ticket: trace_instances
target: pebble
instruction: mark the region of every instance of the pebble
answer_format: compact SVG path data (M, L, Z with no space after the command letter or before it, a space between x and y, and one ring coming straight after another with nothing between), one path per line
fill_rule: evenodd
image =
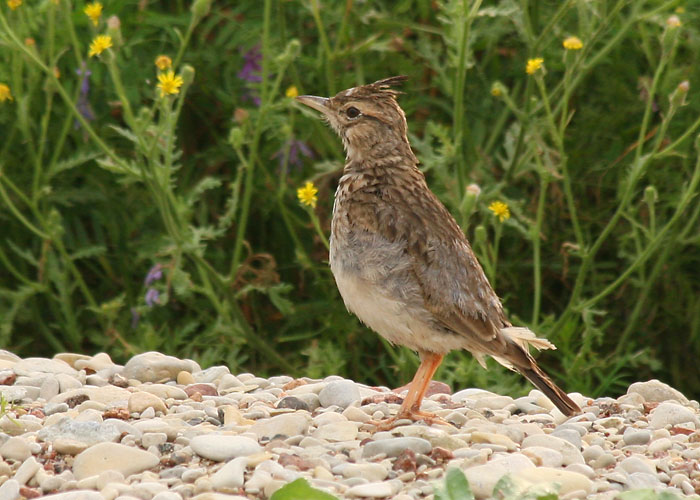
M244 483L244 475L248 462L248 457L237 457L227 463L211 477L211 481L214 488L219 489L227 488L234 489L242 487Z
M159 464L159 459L155 455L131 446L115 443L109 443L105 442L94 445L77 455L73 464L73 475L79 480L91 476L97 475L106 470L115 470L127 476L152 468Z
M680 392L666 384L655 379L644 382L638 382L631 384L626 394L638 394L647 402L663 402L672 400L684 404L688 404L688 399Z
M368 458L383 454L389 457L395 457L407 449L417 453L427 454L431 451L432 447L429 441L421 438L411 437L398 437L396 438L383 439L369 442L363 448L362 456Z
M237 500L269 497L288 482L303 476L313 486L341 498L392 498L403 500L430 498L449 466L462 468L477 498L491 498L496 482L508 472L519 487L548 492L558 485L561 500L592 498L607 500L626 490L645 487L678 495L693 495L700 475L692 464L700 460L700 431L697 404L658 380L638 383L617 399L571 396L585 408L585 413L566 420L538 390L518 399L477 389L463 389L451 395L448 387L432 383L434 395L425 397L423 410L435 412L453 425L414 423L407 420L389 431L376 431L372 421L393 416L398 408L395 392L332 376L322 380L281 376L265 378L249 373L232 374L227 366L213 366L202 370L197 363L153 352L133 356L123 367L114 363L106 352L90 356L62 352L50 360L39 358L22 359L0 349L0 392L17 403L0 420L0 500L42 495L57 500Z
M15 500L20 498L20 484L14 479L9 479L3 483L0 487L0 499L5 500Z
M669 426L691 422L699 424L698 418L694 411L689 408L676 403L667 402L663 402L650 413L649 423L652 429L660 429Z
M190 446L194 452L203 457L216 461L225 461L236 457L253 455L262 451L262 447L254 440L249 437L239 436L225 435L213 433L194 437L190 442Z
M0 455L5 459L10 459L18 461L23 461L31 456L31 449L28 441L21 437L10 437L0 448Z
M523 471L527 471L534 470L536 467L528 457L519 453L514 453L509 455L501 455L485 464L467 468L464 472L469 482L473 492L476 498L491 498L493 490L497 482L506 474L514 474Z
M636 429L632 427L627 427L624 432L623 437L624 442L628 445L644 445L648 443L651 439L651 431L644 429Z
M344 409L356 401L360 401L361 397L359 389L353 381L347 380L339 380L328 383L318 394L321 406L325 407L329 407L334 405Z

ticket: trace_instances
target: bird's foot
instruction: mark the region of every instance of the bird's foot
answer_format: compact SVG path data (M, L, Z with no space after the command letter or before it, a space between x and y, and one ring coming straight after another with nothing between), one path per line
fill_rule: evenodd
M410 411L401 411L395 416L379 421L371 421L368 423L375 425L375 432L380 431L388 431L398 426L407 424L404 420L409 420L413 422L424 422L428 425L443 425L455 427L454 425L433 413L417 410Z

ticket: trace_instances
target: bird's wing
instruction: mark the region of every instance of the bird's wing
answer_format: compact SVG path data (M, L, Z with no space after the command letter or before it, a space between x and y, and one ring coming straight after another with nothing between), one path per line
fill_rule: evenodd
M500 330L511 325L505 319L500 301L488 281L466 238L452 216L431 191L418 189L409 195L397 186L395 190L386 189L382 192L385 203L380 204L373 217L376 222L374 230L390 241L405 241L405 251L411 259L413 271L422 293L424 304L437 321L453 332L472 338L477 345L505 342Z

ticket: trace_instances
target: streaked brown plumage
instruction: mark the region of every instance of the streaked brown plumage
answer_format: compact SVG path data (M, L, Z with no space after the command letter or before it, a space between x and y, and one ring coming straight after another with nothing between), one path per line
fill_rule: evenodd
M539 367L528 351L528 345L538 349L555 347L525 328L512 327L506 318L500 301L488 281L464 234L450 213L429 189L408 141L405 115L396 100L398 92L390 88L406 80L399 76L343 91L331 98L300 96L297 100L321 113L341 138L347 153L346 164L336 192L331 232L330 265L340 292L348 308L368 326L393 343L407 346L420 354L421 363L397 418L426 418L420 411L420 403L434 373L444 356L452 349L467 349L484 365L483 358L488 355L524 376L548 396L566 416L581 410Z

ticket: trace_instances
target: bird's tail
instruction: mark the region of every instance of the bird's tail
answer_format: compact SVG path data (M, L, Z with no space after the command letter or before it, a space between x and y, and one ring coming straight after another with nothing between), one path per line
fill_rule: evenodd
M535 360L529 353L529 345L539 350L544 349L557 349L554 345L545 339L537 338L533 332L526 328L516 327L508 327L501 330L509 341L506 356L493 356L498 362L520 373L548 397L557 408L566 416L572 416L581 412L579 406L540 369Z
M580 407L560 388L543 372L534 361L529 368L517 367L517 371L525 377L536 387L545 394L560 411L568 417L581 413Z

